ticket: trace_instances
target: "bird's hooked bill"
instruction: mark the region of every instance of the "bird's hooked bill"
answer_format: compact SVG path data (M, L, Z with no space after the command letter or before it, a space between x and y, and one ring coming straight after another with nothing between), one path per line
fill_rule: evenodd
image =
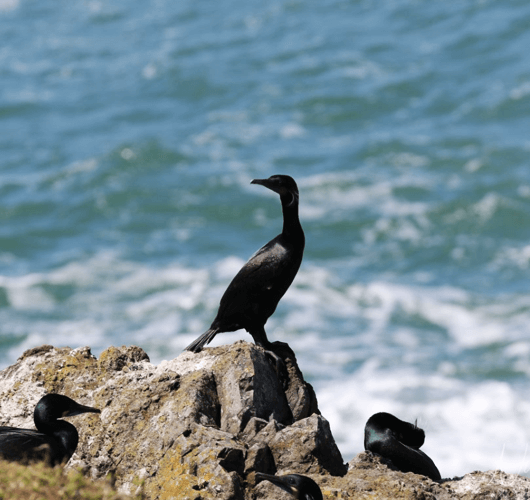
M250 184L256 184L261 185L277 193L279 193L279 188L275 182L270 179L253 179Z
M98 409L91 407L82 405L78 405L75 407L67 410L63 413L62 417L67 417L79 415L85 413L91 412L92 413L100 413L102 412Z

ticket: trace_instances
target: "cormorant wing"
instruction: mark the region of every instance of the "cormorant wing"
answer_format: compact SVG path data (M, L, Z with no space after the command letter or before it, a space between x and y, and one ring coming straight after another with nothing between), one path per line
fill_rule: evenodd
M42 460L49 456L52 452L52 438L35 430L9 427L0 427L0 457L13 460L32 459Z
M221 300L218 316L226 318L243 314L246 309L253 309L268 298L275 300L274 307L290 285L298 269L299 263L293 273L286 272L293 266L292 253L282 243L278 236L255 252L230 283Z

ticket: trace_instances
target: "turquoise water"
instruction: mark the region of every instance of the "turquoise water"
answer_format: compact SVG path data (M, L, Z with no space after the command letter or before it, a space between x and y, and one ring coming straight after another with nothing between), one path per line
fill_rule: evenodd
M445 477L493 467L526 474L530 467L526 449L530 440L530 296L527 289L530 259L530 4L523 2L324 1L315 6L296 1L228 2L45 2L0 0L0 369L16 361L25 349L44 343L74 347L90 345L96 355L110 345L135 344L145 348L154 363L174 357L210 325L226 285L248 257L281 230L279 198L249 180L283 172L296 178L300 189L300 215L307 239L304 261L295 282L266 326L270 339L290 342L308 379L314 384L322 411L330 423L346 461L362 449L363 424L376 411L388 411L426 428L426 450ZM251 337L240 332L218 336L214 345Z

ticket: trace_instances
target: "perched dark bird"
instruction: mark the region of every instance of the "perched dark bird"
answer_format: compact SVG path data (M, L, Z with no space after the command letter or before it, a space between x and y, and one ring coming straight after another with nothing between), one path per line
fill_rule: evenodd
M376 453L390 460L401 472L411 472L424 475L434 480L440 480L441 476L433 461L423 452L419 448L424 444L425 434L423 430L415 425L401 420L391 414L382 412L373 415L367 422L365 428L364 446L366 450Z
M256 479L268 480L279 487L293 495L296 500L323 500L323 496L319 486L311 479L305 476L297 474L293 474L282 476L275 476L257 472L256 475Z
M252 336L255 343L270 350L272 346L267 337L264 326L268 319L274 312L278 303L294 280L302 261L305 239L298 215L299 195L296 183L289 175L274 175L267 179L255 179L250 183L264 186L279 194L283 213L283 229L281 233L261 248L253 255L232 280L221 299L217 315L208 330L188 346L185 349L197 353L219 333L246 329Z
M99 409L81 405L66 396L57 394L48 394L41 398L34 409L34 420L37 430L0 426L0 458L12 461L30 462L35 461L47 461L51 466L68 461L76 449L78 442L78 433L75 427L68 422L56 419L77 415L88 412L101 413Z

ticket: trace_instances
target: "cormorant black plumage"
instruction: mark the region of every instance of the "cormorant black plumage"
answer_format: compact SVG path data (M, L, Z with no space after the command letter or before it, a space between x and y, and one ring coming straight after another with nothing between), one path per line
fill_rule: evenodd
M434 480L440 480L441 476L433 461L423 452L419 448L424 444L425 434L423 430L415 425L401 420L391 414L382 412L373 415L367 422L365 428L364 446L366 450L376 453L390 460L401 472L411 472L427 476Z
M274 175L267 179L255 179L250 183L263 185L279 194L283 213L283 229L281 233L257 251L240 270L229 285L221 299L217 315L208 330L188 346L186 350L199 353L218 333L235 331L239 329L245 329L251 334L256 344L271 349L264 327L268 319L274 312L278 303L294 280L302 261L305 239L298 215L299 194L296 182L288 175Z
M293 495L296 500L323 500L323 496L319 486L312 479L302 475L297 474L293 474L281 476L277 476L256 472L256 480L268 480L279 487Z
M34 420L37 430L0 426L0 457L6 460L27 462L36 461L46 461L52 466L69 460L76 449L78 442L78 432L72 424L58 419L88 412L101 413L99 409L81 405L66 396L57 394L48 394L41 398L34 409Z

